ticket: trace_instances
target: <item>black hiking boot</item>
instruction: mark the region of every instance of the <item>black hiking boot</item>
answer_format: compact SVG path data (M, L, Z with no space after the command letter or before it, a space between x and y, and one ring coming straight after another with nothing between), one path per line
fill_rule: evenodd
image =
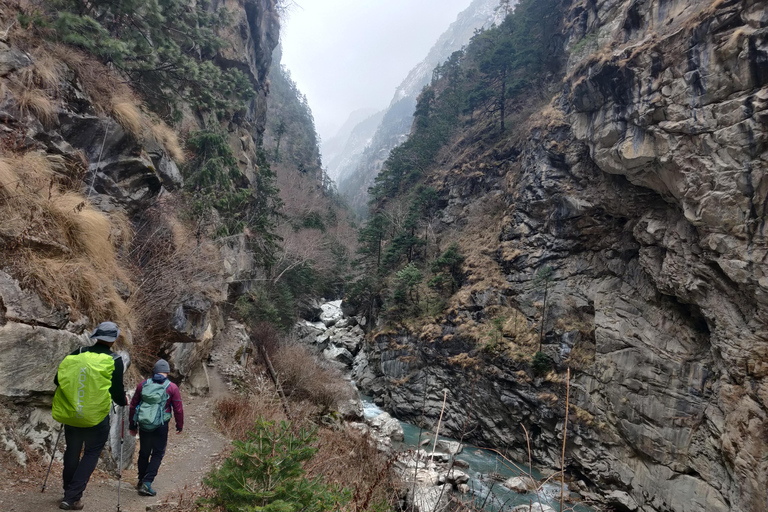
M81 499L73 502L69 502L64 500L60 502L59 508L63 510L81 510L85 507Z

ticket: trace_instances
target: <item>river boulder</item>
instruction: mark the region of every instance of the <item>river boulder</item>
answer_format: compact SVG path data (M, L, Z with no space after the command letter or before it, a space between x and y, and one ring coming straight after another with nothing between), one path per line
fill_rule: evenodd
M448 503L449 499L449 493L440 486L416 486L412 494L410 492L408 498L409 509L415 512L430 512L444 510Z
M395 441L404 441L404 433L400 422L385 412L382 412L381 414L369 420L369 424L382 435L383 435Z
M326 327L330 327L343 318L343 313L341 309L341 300L328 302L321 305L322 312L320 315L320 321L323 322Z
M455 455L459 454L463 450L463 446L460 442L456 441L449 440L443 439L438 439L436 446L439 450L446 452L451 455Z
M332 345L323 351L323 356L327 359L331 361L336 361L351 367L354 361L354 356L345 348Z
M537 488L537 484L535 480L527 476L523 476L519 477L512 477L505 481L502 485L507 488L512 490L520 494L524 494Z
M441 474L438 481L440 483L448 483L456 486L468 483L470 478L468 474L462 471L453 468L449 471Z

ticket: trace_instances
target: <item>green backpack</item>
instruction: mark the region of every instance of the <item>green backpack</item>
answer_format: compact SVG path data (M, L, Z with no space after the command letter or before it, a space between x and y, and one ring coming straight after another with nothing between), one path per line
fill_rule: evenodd
M171 382L167 379L161 384L149 379L142 386L141 400L134 414L134 421L143 431L152 431L165 424L171 419L171 413L165 412L167 400L169 399L167 389Z
M109 412L111 400L110 391L111 381L115 366L115 355L85 351L81 348L79 353L67 356L59 366L57 374L58 386L55 392L52 407L52 415L55 420L66 425L84 428L95 426L103 420Z

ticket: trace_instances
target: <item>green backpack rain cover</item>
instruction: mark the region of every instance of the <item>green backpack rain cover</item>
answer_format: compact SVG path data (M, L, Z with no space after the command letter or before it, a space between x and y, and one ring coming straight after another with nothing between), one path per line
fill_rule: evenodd
M142 386L141 400L134 414L134 422L139 425L140 429L147 431L152 431L165 424L171 419L171 413L165 411L168 398L167 389L171 382L167 379L161 384L149 379Z
M67 425L84 428L95 426L103 420L109 412L111 398L109 390L115 366L113 355L109 354L90 352L81 349L80 353L67 356L59 366L57 375L58 384L53 401L52 413L54 420Z

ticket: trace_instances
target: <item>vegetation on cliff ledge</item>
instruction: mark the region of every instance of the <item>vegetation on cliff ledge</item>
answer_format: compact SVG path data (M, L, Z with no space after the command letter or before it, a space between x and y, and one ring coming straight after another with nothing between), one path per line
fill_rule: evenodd
M468 252L477 248L448 239L444 243L435 233L440 214L449 203L439 181L428 177L437 167L454 165L461 150L460 141L465 138L475 147L496 145L513 136L517 126L509 127L510 117L519 122L531 101L529 90L547 83L558 70L562 61L562 52L555 42L562 16L561 0L522 0L500 25L476 34L464 50L455 52L448 60L434 70L432 83L420 95L414 115L413 129L408 140L391 152L371 189L370 215L367 224L359 231L360 260L367 272L352 290L352 299L370 313L381 311L387 320L395 322L432 318L445 312L451 298L461 287L467 276L462 268Z

